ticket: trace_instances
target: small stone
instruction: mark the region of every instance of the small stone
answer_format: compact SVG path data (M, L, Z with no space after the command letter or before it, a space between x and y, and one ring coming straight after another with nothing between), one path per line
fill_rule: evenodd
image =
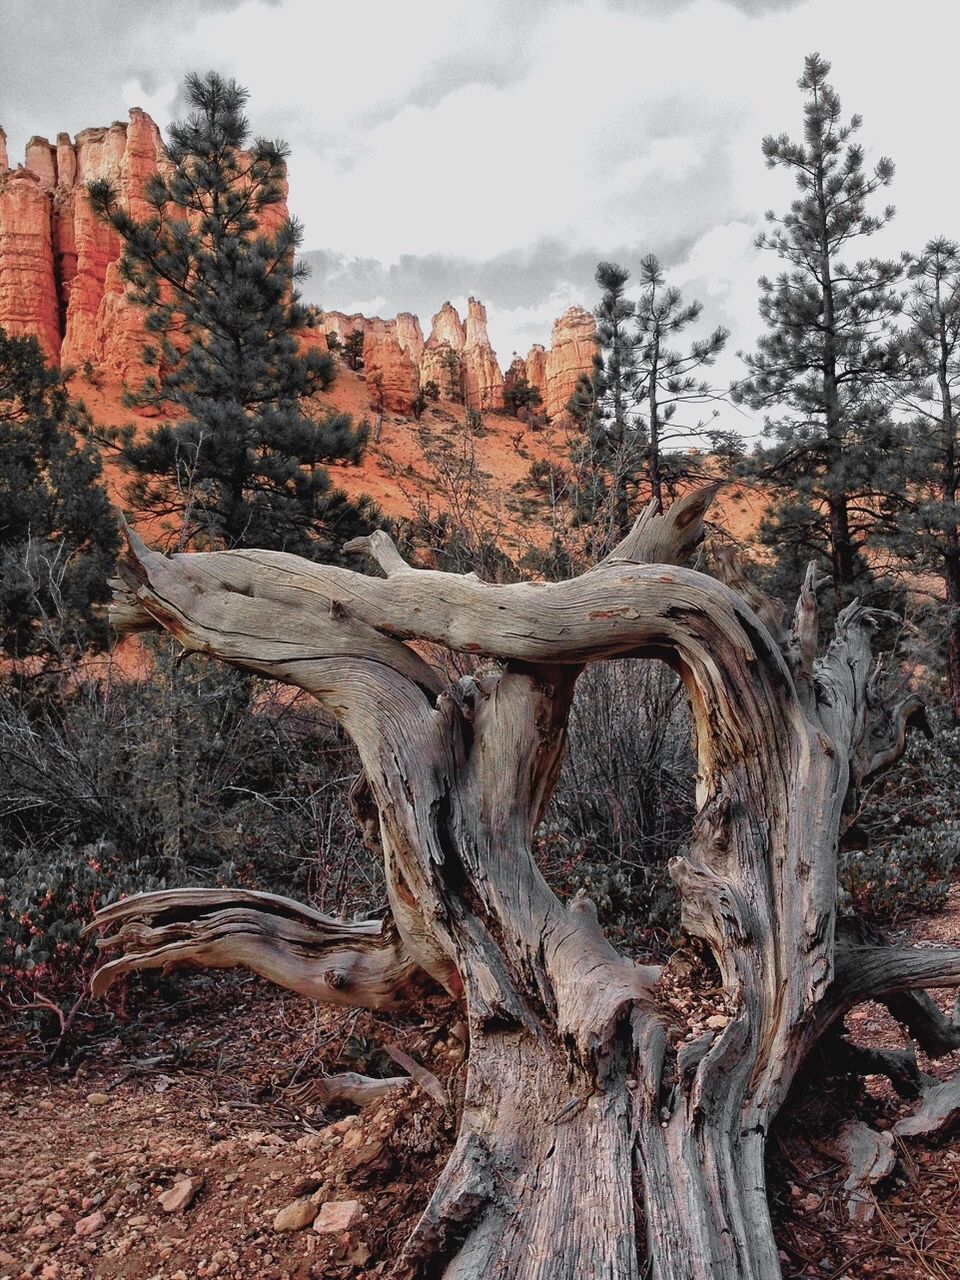
M83 1237L90 1237L103 1228L105 1224L105 1217L102 1211L98 1210L93 1213L77 1221L74 1228L76 1235Z
M347 1132L343 1139L342 1145L343 1151L348 1151L356 1149L362 1146L364 1142L364 1135L362 1130L358 1128L354 1128Z
M342 1135L359 1123L359 1116L355 1114L351 1114L328 1126L321 1132Z
M187 1177L177 1181L172 1188L161 1194L158 1198L161 1207L168 1213L178 1212L188 1208L204 1181L202 1174L191 1177Z
M705 1026L710 1029L718 1029L725 1028L728 1024L729 1019L724 1014L714 1014L706 1019Z
M55 1211L51 1211L45 1215L44 1220L48 1227L53 1229L57 1229L61 1227L65 1224L66 1220L63 1215Z
M309 1225L316 1216L316 1209L308 1196L294 1201L278 1211L273 1220L273 1229L278 1232L292 1231L299 1230Z
M92 1092L87 1095L87 1102L92 1105L99 1106L109 1104L111 1100L110 1096L106 1093L102 1092Z
M355 1200L345 1200L341 1201L329 1201L322 1206L313 1224L313 1230L318 1233L338 1233L349 1230L361 1217L362 1211L360 1203Z

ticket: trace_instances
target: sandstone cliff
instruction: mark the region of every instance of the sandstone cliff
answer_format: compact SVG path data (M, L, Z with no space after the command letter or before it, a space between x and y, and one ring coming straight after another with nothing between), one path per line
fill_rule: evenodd
M487 334L487 320L485 308L477 299L471 297L468 301L468 310L465 327L465 339L462 357L463 394L467 408L495 411L502 409L504 404L504 379Z
M426 342L421 362L421 380L424 385L428 382L435 382L440 389L441 397L446 400L459 401L463 400L463 363L462 354L466 339L464 327L456 310L449 302L445 302L439 312L433 317L429 336Z
M0 174L0 323L11 336L35 335L47 356L55 360L59 357L61 335L58 298L55 281L49 198L38 176L24 169Z
M126 301L117 266L121 247L115 234L94 217L85 189L88 181L105 177L117 189L121 202L139 217L145 213L144 187L163 160L159 129L143 111L133 109L129 124L115 123L106 129L83 130L72 143L68 134L59 134L56 144L37 136L27 143L25 165L0 177L0 323L12 333L36 333L50 358L79 368L89 361L96 368L124 378L139 374L144 340L143 313Z
M541 344L534 344L531 348L524 363L528 384L538 390L541 396L541 402L545 406L547 397L546 386L546 374L547 352Z
M596 347L596 327L592 315L580 306L572 306L553 325L550 350L545 363L544 385L541 390L545 411L552 420L563 414L580 375L591 370Z
M120 242L114 232L94 217L85 191L88 181L106 178L118 192L119 201L137 217L146 216L145 188L151 176L166 163L159 129L147 114L134 108L128 122L80 132L74 140L62 132L54 143L36 136L27 143L25 165L9 170L5 136L0 128L0 324L13 334L35 334L50 359L81 371L88 364L109 378L135 384L143 374L144 314L127 299L119 272ZM504 405L504 377L488 337L486 311L479 299L469 298L465 321L448 301L434 317L426 342L418 318L407 311L389 320L333 311L321 313L318 328L305 335L306 344L326 347L325 333L333 331L343 342L355 328L364 333L364 370L373 403L391 411L408 414L422 385L435 380L444 399L477 410L499 411ZM581 308L572 308L554 324L550 353L537 343L523 362L528 381L540 391L545 411L554 418L563 411L579 375L590 369L596 340L592 317ZM264 212L264 228L269 234L288 213L283 200Z

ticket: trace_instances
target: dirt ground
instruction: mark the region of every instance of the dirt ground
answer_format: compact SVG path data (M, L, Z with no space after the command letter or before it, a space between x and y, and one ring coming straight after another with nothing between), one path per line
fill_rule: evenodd
M242 974L179 974L148 982L133 981L122 1005L79 1024L76 1051L65 1065L43 1067L40 1045L8 1034L0 1045L0 1280L39 1277L43 1280L192 1280L196 1277L393 1277L402 1242L424 1207L452 1142L464 1071L456 1008L445 1000L424 1005L413 1020L321 1009ZM796 1090L770 1143L770 1191L787 1280L956 1280L960 1273L960 1148L955 1138L897 1141L897 1167L876 1189L876 1207L868 1223L849 1223L844 1168L831 1142L838 1126L854 1114L885 1130L910 1109L881 1078L870 1077L865 1085L808 1079ZM310 1080L344 1070L403 1075L384 1049L396 1045L437 1076L449 1095L446 1107L414 1085L357 1114L344 1106L324 1110L311 1099ZM859 1044L902 1045L899 1029L879 1006L864 1006L848 1019L848 1031ZM907 938L960 944L960 888L942 915L906 926ZM920 1067L942 1079L960 1069L960 1053Z
M453 1115L414 1086L363 1111L341 1106L326 1113L309 1100L312 1077L352 1069L379 1075L405 1075L383 1052L383 1043L398 1045L456 1089L463 1046L448 1034L458 1015L451 1005L424 1006L417 1024L396 1025L387 1018L319 1008L243 975L180 975L143 987L133 983L125 1011L99 1019L70 1067L45 1068L22 1056L14 1042L5 1043L0 1089L0 1277L57 1280L229 1277L326 1277L383 1275L427 1201L454 1134ZM276 1213L298 1201L310 1201L310 1217L301 1229L275 1230ZM165 1209L160 1197L189 1180L197 1187L187 1207ZM324 1205L355 1206L326 1211L350 1228L319 1233L310 1227Z

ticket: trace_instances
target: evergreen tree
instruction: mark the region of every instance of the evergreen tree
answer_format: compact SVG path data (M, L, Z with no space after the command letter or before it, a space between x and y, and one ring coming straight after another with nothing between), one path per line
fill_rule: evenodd
M678 442L702 437L716 450L734 451L737 441L731 433L712 431L702 422L682 424L675 415L681 406L718 399L718 393L700 376L724 347L728 331L718 327L706 338L693 340L685 352L668 345L703 313L699 300L686 305L679 290L668 285L656 256L648 254L641 262L641 296L636 304L625 295L630 272L612 263L600 263L595 278L604 291L596 311L598 351L591 374L581 376L567 409L582 434L574 448L575 471L582 480L577 492L584 514L610 500L613 506L613 530L623 536L638 508L654 497L662 503L665 488L703 473L703 467L676 452Z
M117 230L125 246L120 269L135 302L145 308L151 343L144 352L149 374L132 402L178 413L141 440L128 431L121 439L123 464L135 475L129 499L146 512L183 517L185 540L280 549L324 559L349 537L369 527L375 513L368 503L353 504L332 485L323 464L336 460L358 463L365 445L365 429L355 430L348 415L330 413L317 422L305 415L304 401L331 384L336 366L330 354L300 350L299 337L311 319L294 286L304 273L293 259L302 234L299 226L272 213L285 197L285 145L251 136L243 110L249 94L234 82L212 73L188 76L185 87L192 114L172 126L166 151L169 165L151 179L145 192L150 214L140 221L118 205L116 194L104 180L88 186L93 208Z
M872 196L890 184L895 169L887 157L867 171L862 147L853 140L862 123L858 115L843 123L839 96L827 81L831 64L811 53L798 84L805 97L803 143L783 135L763 139L763 153L770 168L784 167L794 175L799 194L783 217L767 214L773 230L758 237L757 246L771 251L786 264L775 280L761 276L759 310L768 330L745 360L749 375L733 388L734 398L766 413L766 432L774 443L758 452L751 469L774 491L777 501L763 531L766 540L783 548L787 543L798 560L820 552L830 557L837 600L843 601L866 572L862 554L867 538L894 519L901 464L897 459L898 434L891 421L890 400L901 360L891 324L900 304L895 287L902 274L902 264L875 258L852 261L846 256L893 217L892 206L877 214L868 211Z
M363 367L364 362L363 355L365 338L362 329L353 329L342 345L343 359L351 370L357 371Z
M634 313L634 303L625 295L630 273L614 263L600 262L594 276L603 293L593 313L597 323L597 349L590 374L581 375L566 409L578 430L570 449L574 480L569 495L578 522L594 524L599 532L598 548L614 542L628 530L631 520L629 505L630 492L643 446L635 438L631 411L635 403L636 385L634 342L629 323Z
M84 649L102 647L107 641L106 620L99 606L109 598L108 578L118 549L118 532L102 483L100 459L89 435L91 425L82 407L69 399L58 373L47 366L36 338L9 337L0 328L0 632L4 657L18 663L30 658L43 667Z
M728 331L719 326L706 338L693 340L686 351L673 350L670 345L690 325L699 321L703 305L697 300L685 305L680 289L668 285L657 257L648 254L641 261L642 292L636 308L636 378L641 394L642 434L646 439L644 472L652 494L662 505L664 484L690 475L690 465L683 459L664 457L664 446L676 446L680 441L706 437L715 451L734 449L736 440L728 433L709 431L703 422L681 423L675 416L683 405L700 404L716 399L718 394L699 373L712 364L727 342Z
M625 295L630 273L619 265L609 262L600 262L594 277L603 293L594 313L597 323L597 338L602 360L595 368L594 408L590 443L609 473L612 493L616 529L622 536L630 527L629 493L644 442L637 438L635 421L632 413L637 389L635 342L630 327L636 305Z
M904 307L909 324L904 341L912 375L904 393L903 405L909 411L909 508L901 514L895 544L901 554L920 569L933 572L944 579L946 609L946 650L949 700L953 719L960 724L960 403L960 246L940 237L929 242L922 253L909 262L910 291Z

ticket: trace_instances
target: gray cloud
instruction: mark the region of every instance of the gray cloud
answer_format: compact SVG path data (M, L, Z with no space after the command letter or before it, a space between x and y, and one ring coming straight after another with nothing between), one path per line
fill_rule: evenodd
M960 18L937 0L914 0L911 23L902 23L895 0L630 0L421 0L407 7L388 0L320 5L314 0L243 0L187 0L0 0L0 113L15 159L29 135L107 124L141 105L164 127L177 115L184 72L215 67L250 87L253 130L286 138L292 146L290 207L303 220L314 271L306 296L334 309L414 310L426 324L445 298L460 303L473 291L487 303L492 337L502 359L531 341L547 341L551 320L572 301L593 303L595 262L604 257L635 267L641 253L655 250L688 293L701 295L706 316L733 329L732 347L750 348L757 330L755 282L760 266L750 246L758 210L787 207L794 193L788 177L765 170L758 147L763 133L801 128L796 79L805 52L822 47L846 106L865 114L864 142L896 158L898 218L877 253L917 245L956 218L952 188L929 180L941 167L942 136L922 121L948 119L953 106L952 62ZM904 92L888 93L895 72ZM929 42L933 24L944 38Z
M624 13L648 15L660 18L668 18L693 4L696 0L606 0L607 5L613 9ZM782 12L798 7L806 0L721 0L721 2L739 10L751 17L758 17L768 13Z
M510 327L520 348L547 339L542 311L561 282L591 303L597 291L593 276L600 260L614 260L629 269L636 267L641 251L633 244L594 246L574 251L559 242L546 239L480 263L457 255L404 255L394 264L322 250L307 251L301 256L312 272L303 287L304 299L330 310L351 310L361 303L381 299L380 313L388 318L402 310L417 313L426 333L432 316L444 302L472 293L480 297L492 312L531 310L529 319L520 318ZM667 268L685 259L696 239L692 236L674 239L658 246L658 255ZM510 352L499 352L501 359L509 358Z
M122 86L136 80L147 97L160 93L169 83L171 92L194 63L181 61L172 47L171 33L179 34L205 15L223 14L237 9L245 0L82 0L43 0L4 0L0 8L0 120L10 137L12 157L18 154L28 137L38 133L49 136L126 118L128 107L143 104L125 100ZM197 51L203 67L209 65L210 51ZM275 7L284 0L261 0Z

